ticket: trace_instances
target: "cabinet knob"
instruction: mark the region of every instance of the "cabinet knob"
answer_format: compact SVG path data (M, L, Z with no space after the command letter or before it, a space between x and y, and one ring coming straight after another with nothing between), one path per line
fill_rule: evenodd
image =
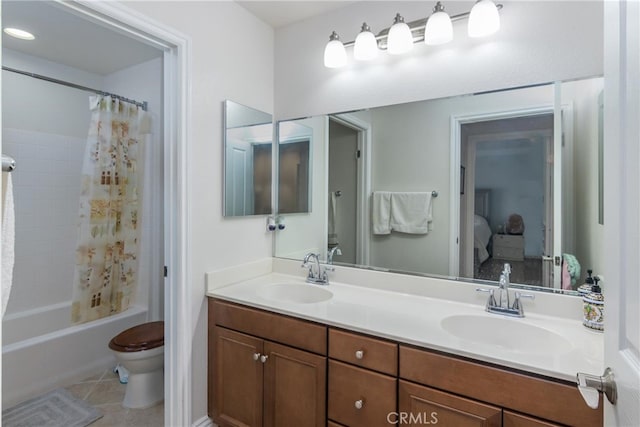
M355 352L355 355L356 359L363 359L364 355L364 351L363 350L359 350Z
M355 403L354 405L356 409L362 409L364 403L362 399L355 401Z
M263 363L265 363L267 361L268 357L267 355L261 355L260 357L260 361Z
M253 356L253 360L256 361L260 358L260 353L254 353Z

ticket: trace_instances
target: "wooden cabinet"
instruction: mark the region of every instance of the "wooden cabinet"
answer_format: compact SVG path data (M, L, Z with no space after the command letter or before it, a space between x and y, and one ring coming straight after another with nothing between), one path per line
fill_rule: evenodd
M209 351L208 394L209 414L219 426L316 427L322 426L339 427L406 425L537 427L557 427L562 426L599 427L603 425L602 396L598 411L587 408L575 385L468 359L356 333L240 305L209 299Z
M389 414L396 411L396 394L397 378L341 363L330 359L329 363L328 396L328 418L346 426L354 427L359 426L365 427L388 426L387 418Z
M388 417L396 411L398 347L397 343L331 328L329 332L328 419L349 427L389 426Z
M403 345L400 345L399 354L400 378L410 381L496 406L510 411L526 414L532 417L564 425L587 427L603 426L602 395L599 410L593 410L587 407L575 385L571 385L557 381L538 377L456 357Z
M245 333L258 331L264 327L263 323L247 322L246 314L259 314L258 319L284 323L293 327L283 341L292 342L304 347L326 349L326 327L321 327L325 331L322 344L309 339L309 335L318 334L318 325L270 313L253 310L222 303L218 305L211 303L209 334L209 413L215 423L221 426L318 427L326 425L326 357ZM235 326L242 331L236 331L220 326L216 322ZM267 331L264 335L280 337L282 331ZM217 308L225 315L220 318L215 317Z
M414 425L435 424L444 426L467 427L499 427L502 423L502 411L500 407L489 405L426 387L414 384L401 380L399 384L399 402L398 421L407 425ZM401 416L405 417L406 422L402 422Z

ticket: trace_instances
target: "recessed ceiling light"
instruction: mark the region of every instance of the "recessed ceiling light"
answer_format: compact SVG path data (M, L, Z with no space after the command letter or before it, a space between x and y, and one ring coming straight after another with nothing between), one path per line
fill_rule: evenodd
M24 30L19 29L15 28L5 28L4 31L7 35L20 39L25 40L34 40L35 36L31 33Z

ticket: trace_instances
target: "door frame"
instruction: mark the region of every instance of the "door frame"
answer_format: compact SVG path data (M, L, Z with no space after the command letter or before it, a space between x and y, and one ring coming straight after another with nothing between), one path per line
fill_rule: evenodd
M369 196L371 192L371 153L372 139L371 124L365 121L360 119L349 113L331 115L329 119L356 131L358 135L357 149L360 150L360 160L357 164L357 210L356 215L357 219L356 238L356 265L368 266L370 261L370 244L371 236L370 231Z
M498 110L474 114L452 115L450 118L450 192L450 208L451 218L457 219L450 222L449 269L449 275L455 277L459 277L460 267L460 200L459 196L461 187L460 177L461 157L461 131L462 125L487 121L514 118L519 117L554 113L554 108L553 104L545 104L526 108L503 110ZM471 173L467 169L466 174Z
M163 94L164 158L164 264L169 267L164 283L165 350L164 355L165 372L164 381L165 406L164 411L165 425L191 425L191 367L192 334L186 332L193 330L191 322L191 293L188 284L192 282L189 267L190 258L188 240L190 229L188 210L191 198L188 182L187 163L190 152L188 142L191 138L190 108L191 42L189 37L117 2L96 2L84 0L63 1L53 0L56 5L87 20L157 48L163 50Z

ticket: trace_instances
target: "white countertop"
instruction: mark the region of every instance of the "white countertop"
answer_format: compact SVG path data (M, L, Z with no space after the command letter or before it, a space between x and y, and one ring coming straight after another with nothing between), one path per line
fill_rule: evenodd
M328 286L313 285L305 283L303 274L295 275L270 272L245 280L233 281L248 274L245 268L242 273L225 271L220 274L212 273L208 275L208 296L267 310L421 347L445 352L568 381L574 382L578 371L600 376L604 369L603 354L603 334L586 329L578 319L554 316L525 311L525 318L512 318L485 312L483 303L471 303L374 288L370 288L332 281ZM514 348L507 348L472 338L463 339L446 331L440 323L449 316L471 316L488 317L492 325L496 325L493 333L500 334L522 325L510 324L506 322L519 322L532 327L537 331L543 329L563 338L564 349L553 354L548 349L529 346L528 352L518 349L518 343L526 343L527 336L513 336ZM305 286L319 286L333 293L333 297L326 301L314 303L299 303L277 300L262 296L266 287L284 283Z

